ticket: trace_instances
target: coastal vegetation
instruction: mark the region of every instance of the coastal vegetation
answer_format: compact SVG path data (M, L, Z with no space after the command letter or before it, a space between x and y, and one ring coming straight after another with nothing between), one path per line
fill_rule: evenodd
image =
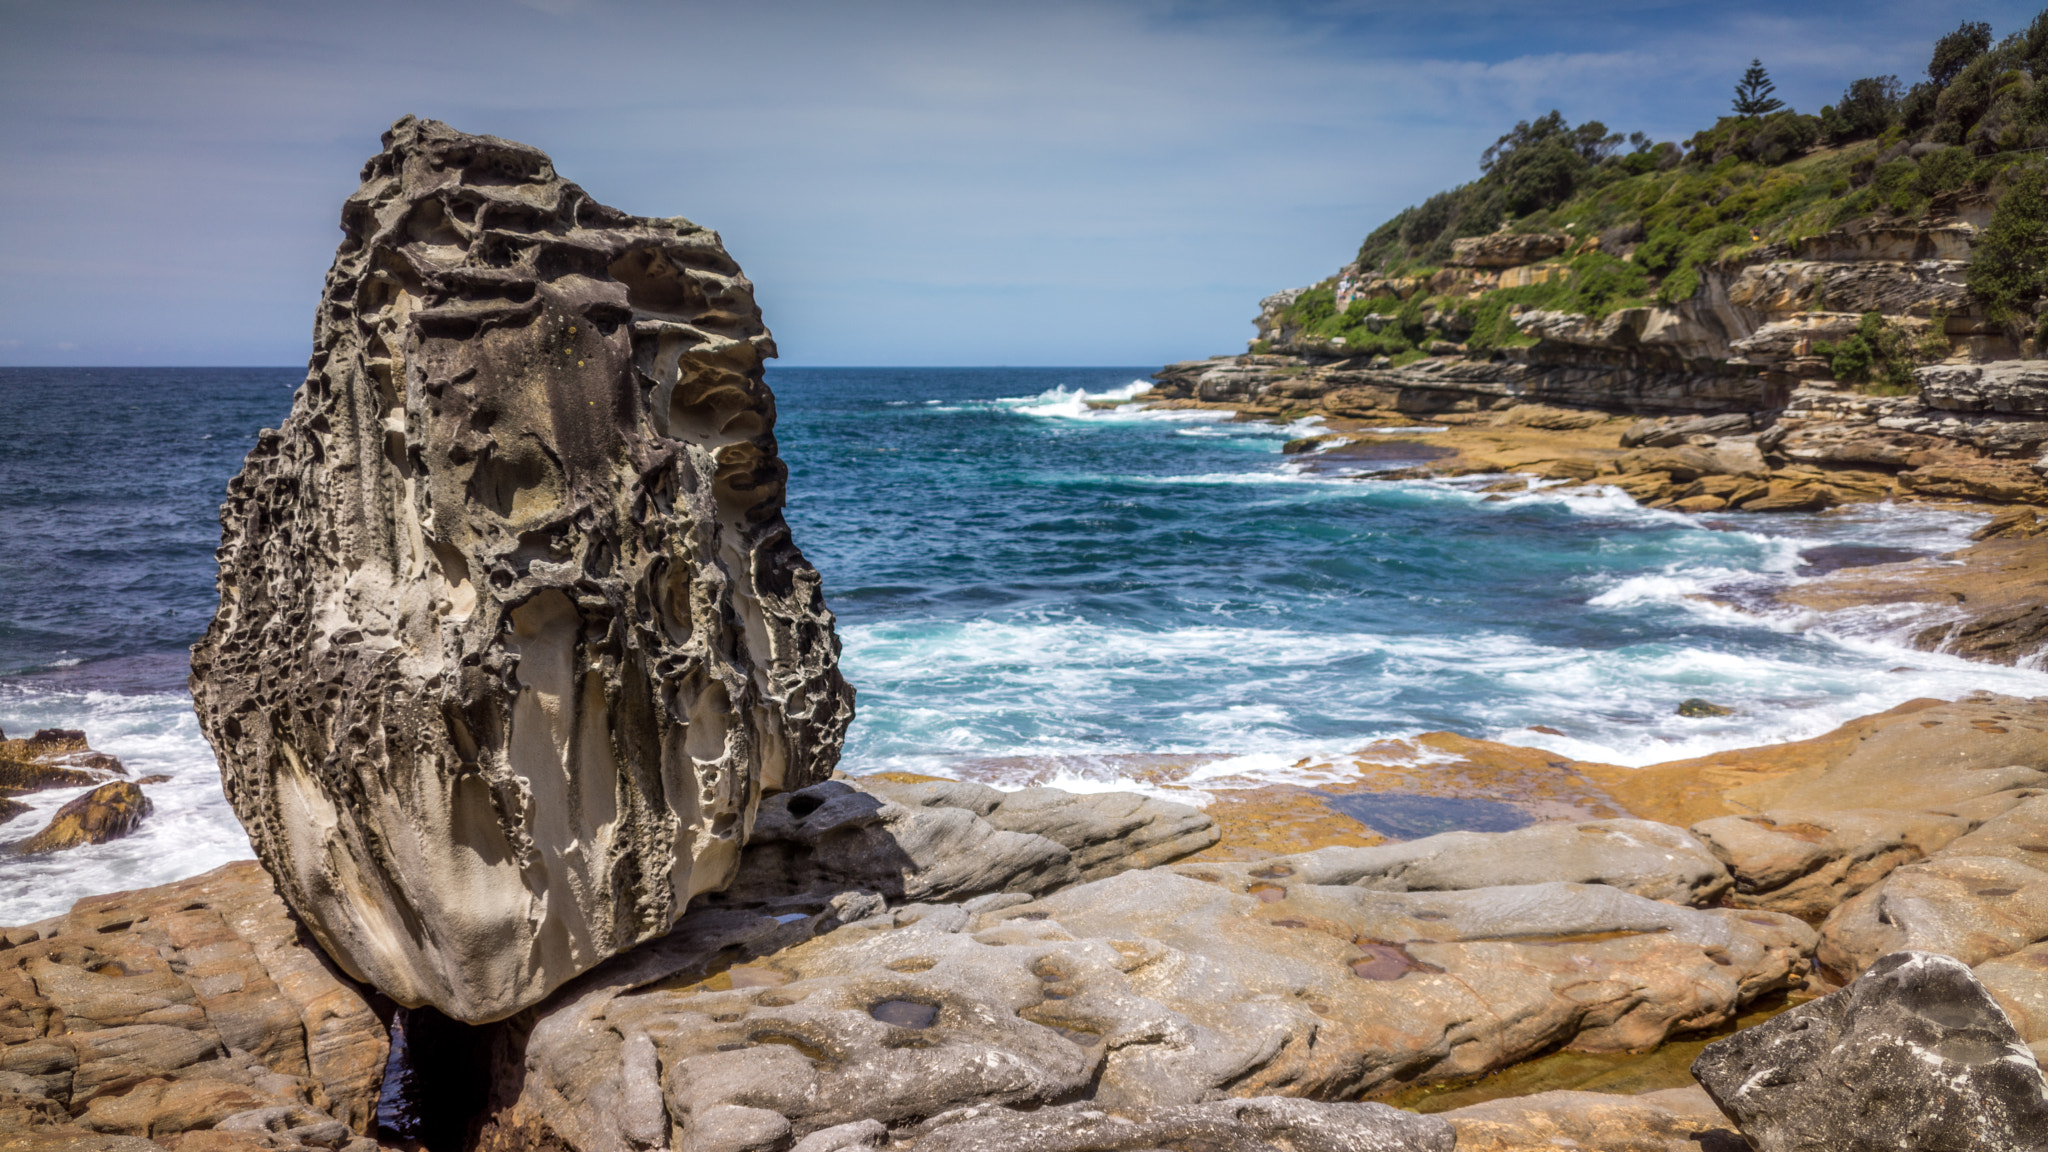
M1987 24L1966 21L1932 45L1925 76L1909 85L1890 75L1850 81L1839 100L1810 115L1783 105L1762 62L1753 62L1736 85L1729 113L1683 141L1654 141L1640 132L1625 136L1594 119L1573 126L1559 110L1515 125L1481 154L1479 178L1410 206L1368 233L1347 269L1270 309L1255 351L1273 350L1272 333L1403 364L1447 340L1476 353L1535 342L1508 321L1518 309L1557 309L1599 318L1624 307L1684 302L1701 290L1701 271L1776 246L1795 259L1802 242L1858 222L1912 221L1952 213L1965 201L1996 206L1969 285L2015 338L2038 335L2033 307L2048 291L2048 10L2017 31L1996 40ZM1564 247L1515 283L1447 284L1459 240L1537 234L1563 237ZM1881 330L1836 342L1843 369L1858 380L1896 382L1918 345L1906 333Z

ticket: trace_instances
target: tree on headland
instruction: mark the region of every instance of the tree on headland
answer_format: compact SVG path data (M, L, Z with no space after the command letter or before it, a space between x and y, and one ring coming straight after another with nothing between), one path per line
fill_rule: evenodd
M1759 59L1754 59L1735 88L1733 110L1738 117L1758 118L1783 109L1786 104L1772 96L1775 87Z
M1991 28L1987 22L1972 22L1963 20L1956 31L1943 36L1936 44L1927 71L1930 81L1937 87L1946 87L1972 62L1991 47Z
M1610 133L1602 122L1590 121L1572 128L1557 109L1533 121L1521 121L1482 154L1481 169L1500 184L1508 211L1518 214L1554 206L1570 197L1591 169L1610 157L1623 141L1622 135Z
M1967 268L1966 281L1973 295L1983 302L1989 317L2015 335L2024 335L2033 302L2041 299L2048 284L2048 171L2031 165L2019 169L1999 202Z
M1858 140L1877 136L1890 126L1897 117L1903 89L1895 75L1857 79L1849 85L1839 103L1822 111L1824 130L1829 137L1837 141Z

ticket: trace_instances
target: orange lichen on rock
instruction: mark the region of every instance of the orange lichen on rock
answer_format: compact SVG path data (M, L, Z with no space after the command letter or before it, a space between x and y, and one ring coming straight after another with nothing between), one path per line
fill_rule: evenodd
M1594 771L1627 772L1614 766L1582 762L1539 748L1500 743L1447 732L1432 732L1406 739L1377 741L1334 763L1344 777L1325 786L1332 793L1395 792L1437 797L1487 799L1514 804L1538 819L1604 819L1629 814L1594 776Z
M1358 821L1331 808L1326 797L1313 788L1275 783L1264 787L1221 792L1203 810L1215 821L1223 839L1187 860L1192 861L1249 861L1331 847L1367 847L1383 843L1387 839Z

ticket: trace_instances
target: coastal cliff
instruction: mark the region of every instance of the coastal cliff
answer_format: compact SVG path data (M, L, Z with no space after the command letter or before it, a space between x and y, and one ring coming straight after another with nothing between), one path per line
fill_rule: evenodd
M1681 146L1637 140L1626 154L1598 122L1571 128L1557 115L1520 124L1487 152L1483 178L1403 212L1368 236L1354 259L1325 280L1261 300L1250 352L1168 365L1139 402L1161 407L1225 408L1256 420L1321 419L1323 428L1286 446L1310 465L1394 478L1499 474L1497 492L1551 484L1612 488L1647 506L1691 513L1813 512L1877 501L2002 509L1965 553L1967 576L1928 563L1860 569L1786 596L1789 604L1970 602L1919 631L1915 643L2008 663L2036 660L2048 644L2032 590L2048 482L2048 362L2041 289L2026 270L2042 259L2045 169L2014 141L2048 133L2048 127L1978 90L2004 68L2031 85L2048 30L2042 19L1998 45L1966 27L1936 52L1963 62L1902 100L1863 80L1819 116L1729 117ZM1524 160L1568 176L1537 196L1517 173Z

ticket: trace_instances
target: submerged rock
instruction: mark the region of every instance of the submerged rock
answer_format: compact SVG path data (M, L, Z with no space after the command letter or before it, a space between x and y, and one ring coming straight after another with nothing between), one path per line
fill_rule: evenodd
M134 782L116 781L99 787L64 804L41 831L12 848L18 854L42 854L86 845L102 843L131 834L153 810L153 804Z
M1697 1079L1758 1152L1947 1152L2036 1152L2048 1142L2048 1083L2006 1016L1966 966L1951 958L1917 951L1886 955L1849 987L1710 1045L1693 1066Z
M781 513L784 479L761 362L775 352L745 279L714 233L680 218L634 218L595 202L533 148L408 117L394 125L343 210L344 236L317 312L312 367L281 430L262 433L223 505L219 611L193 655L193 689L200 722L221 763L228 796L284 896L339 964L407 1006L431 1005L465 1022L492 1021L533 1003L573 975L670 928L691 897L730 881L762 791L800 788L829 774L853 709L817 574L793 544Z

